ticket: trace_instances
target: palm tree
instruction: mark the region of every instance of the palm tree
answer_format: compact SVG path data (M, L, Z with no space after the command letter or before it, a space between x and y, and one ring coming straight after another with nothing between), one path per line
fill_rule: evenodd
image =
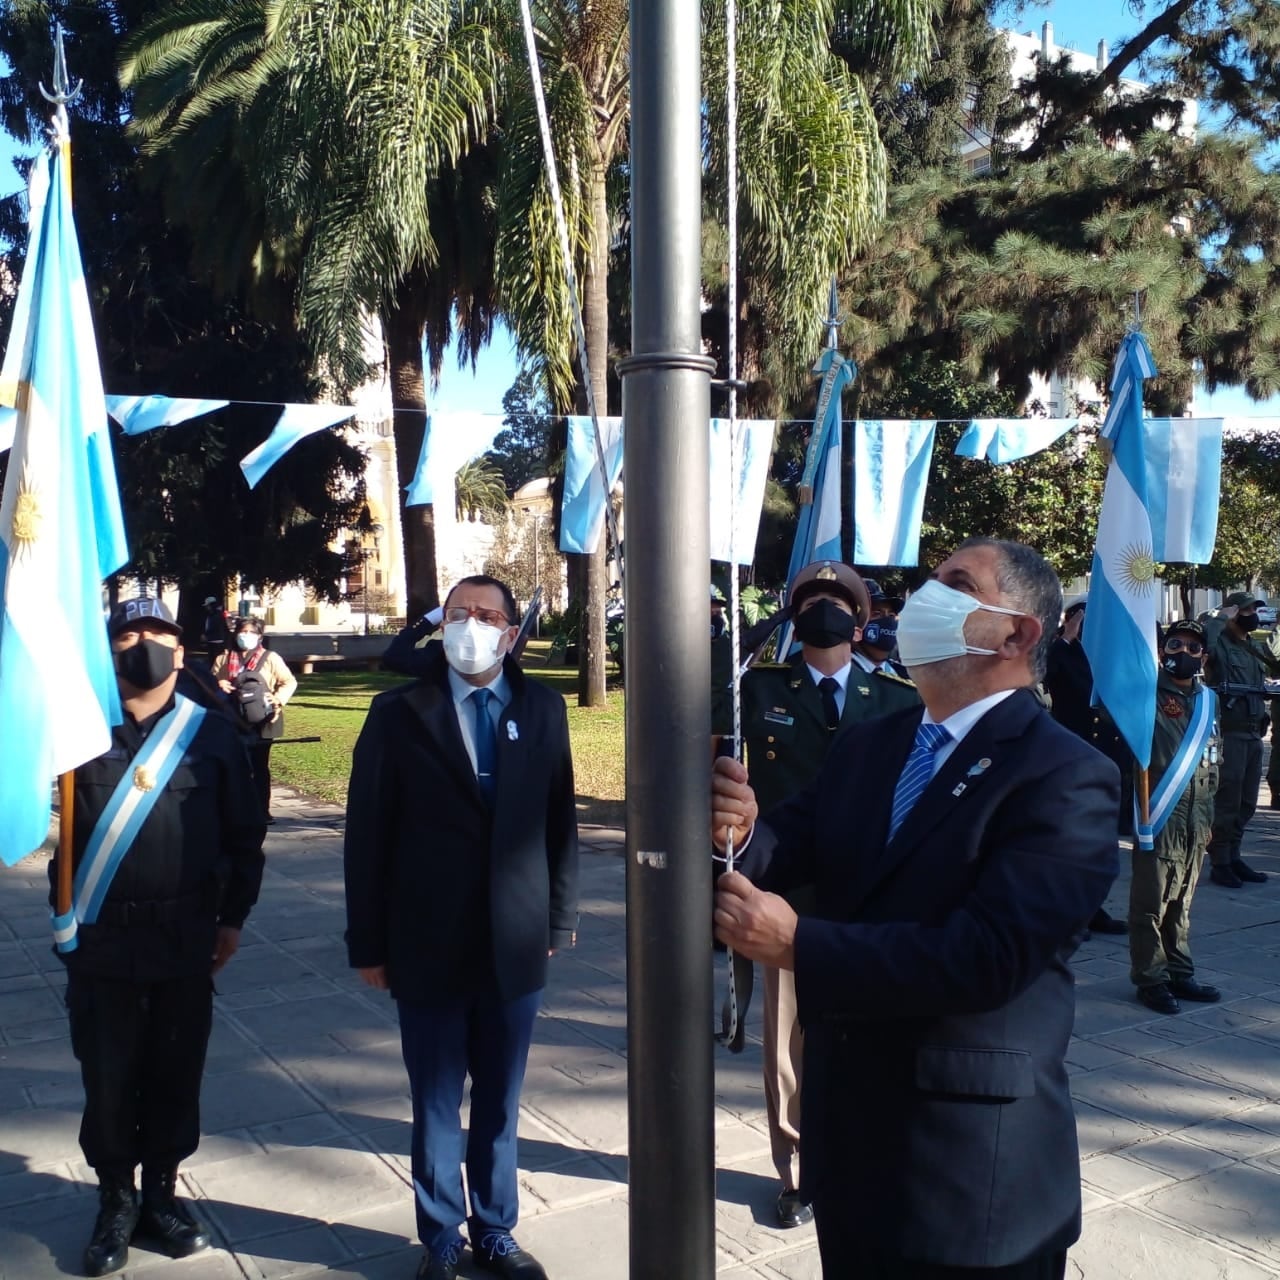
M174 214L223 255L224 279L276 271L296 271L301 322L325 368L342 388L365 377L362 322L370 312L381 317L396 411L395 438L401 482L408 483L422 441L425 404L422 350L424 330L434 373L438 374L457 316L460 357L471 357L489 338L493 316L489 183L493 157L480 145L492 124L499 68L497 3L426 0L179 0L164 7L130 39L119 72L134 95L133 129L147 153L158 159ZM438 602L431 508L402 508L411 616Z
M762 329L779 348L774 375L794 387L815 343L821 298L831 273L845 266L877 223L885 203L886 165L867 94L830 49L829 38L837 19L849 19L850 0L739 0L739 135L752 143L742 148L739 195L743 208L742 260L753 287L747 297L763 318ZM606 406L608 342L608 266L613 237L625 205L625 127L629 112L629 36L627 0L539 0L533 5L537 42L576 270L581 281L587 353L596 404ZM573 329L523 48L514 45L504 95L504 159L499 201L498 280L500 302L526 358L541 364L557 410L581 399L573 369ZM723 0L703 0L707 176L723 208L726 62ZM891 47L904 73L923 55L934 0L881 0L860 10L862 38ZM585 639L578 700L587 706L604 700L604 548L586 571Z

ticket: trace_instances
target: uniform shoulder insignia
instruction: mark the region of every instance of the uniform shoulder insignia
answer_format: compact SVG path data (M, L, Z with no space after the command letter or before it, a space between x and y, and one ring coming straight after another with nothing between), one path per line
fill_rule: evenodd
M759 661L752 664L749 670L772 671L781 671L790 669L787 664L770 661Z
M887 672L877 667L873 674L878 677L887 681L906 687L914 689L916 687L913 681L908 678L899 675L895 672Z

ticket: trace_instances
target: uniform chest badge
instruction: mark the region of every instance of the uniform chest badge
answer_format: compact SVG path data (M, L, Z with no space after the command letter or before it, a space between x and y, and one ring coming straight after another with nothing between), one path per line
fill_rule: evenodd
M788 726L794 724L794 717L787 713L786 708L776 707L771 710L764 713L763 719L769 723L779 724Z
M1166 695L1160 702L1160 712L1168 718L1181 718L1184 714L1184 708L1182 702L1172 695Z
M154 771L145 765L139 765L133 771L133 787L140 792L148 792L156 787L157 777Z

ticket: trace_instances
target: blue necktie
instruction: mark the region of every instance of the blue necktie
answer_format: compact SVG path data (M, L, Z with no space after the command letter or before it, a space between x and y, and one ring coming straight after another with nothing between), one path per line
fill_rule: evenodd
M889 840L893 838L906 816L918 800L932 777L935 752L952 737L946 728L936 724L922 722L916 732L914 744L896 786L889 830Z
M496 735L492 718L488 709L492 693L485 687L474 691L469 698L474 712L475 722L474 728L477 780L486 801L492 805L496 783Z

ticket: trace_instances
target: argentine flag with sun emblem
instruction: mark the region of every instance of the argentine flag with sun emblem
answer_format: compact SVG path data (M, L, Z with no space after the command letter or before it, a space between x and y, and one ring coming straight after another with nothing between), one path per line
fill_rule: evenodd
M1145 339L1137 331L1127 334L1118 356L1111 386L1111 401L1101 433L1112 449L1101 508L1082 640L1092 668L1096 700L1109 712L1141 768L1149 766L1154 728L1157 669L1157 591L1142 417L1143 381L1156 375L1156 368Z
M104 621L101 580L127 560L98 356L71 209L69 142L62 130L53 152L36 159L31 188L29 246L0 384L0 402L16 408L15 430L0 507L0 861L11 865L39 847L47 836L51 813L51 780L109 749L111 725L122 717Z

